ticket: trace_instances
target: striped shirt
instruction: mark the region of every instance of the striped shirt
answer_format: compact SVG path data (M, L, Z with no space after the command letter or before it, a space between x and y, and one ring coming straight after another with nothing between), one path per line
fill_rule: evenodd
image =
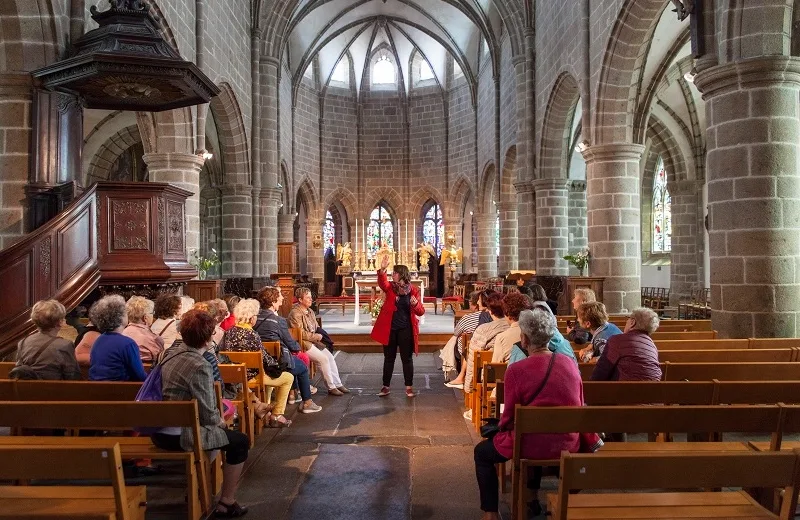
M468 333L472 334L479 325L492 320L490 316L488 320L481 320L481 315L485 313L481 311L475 311L464 316L460 319L455 328L454 334L458 339L458 350L463 352L463 347L462 334ZM488 316L488 312L484 314Z

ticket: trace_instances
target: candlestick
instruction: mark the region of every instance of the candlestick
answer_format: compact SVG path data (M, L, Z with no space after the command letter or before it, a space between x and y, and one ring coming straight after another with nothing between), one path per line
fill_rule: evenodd
M415 244L416 242L417 235L416 232L416 219L414 219L413 222L413 235L412 240Z
M405 238L406 248L407 250L409 245L408 238L408 230L407 219L405 219ZM413 249L413 246L410 248Z
M399 251L403 250L402 249L402 241L401 236L402 238L401 229L401 222L398 218L397 226L398 230L397 235L397 240L395 240L395 249Z
M356 218L355 233L355 239L353 243L354 243L354 251L357 251L358 249L358 231L357 220Z

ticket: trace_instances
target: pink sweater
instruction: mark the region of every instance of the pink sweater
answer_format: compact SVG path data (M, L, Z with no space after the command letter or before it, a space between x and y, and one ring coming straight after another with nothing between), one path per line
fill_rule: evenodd
M505 406L500 422L500 432L495 435L494 440L495 447L500 454L510 459L513 455L515 406L519 404L525 406L583 406L582 380L574 360L564 355L556 354L556 358L548 380L536 399L532 400L533 395L539 387L546 373L550 360L550 355L542 354L534 354L526 359L510 365L504 377L505 387ZM562 450L577 452L579 448L579 434L526 434L522 440L522 457L533 459L559 458Z

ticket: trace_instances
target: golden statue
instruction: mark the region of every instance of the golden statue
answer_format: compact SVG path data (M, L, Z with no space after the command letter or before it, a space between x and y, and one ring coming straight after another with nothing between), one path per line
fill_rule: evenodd
M420 271L427 272L429 264L429 260L431 256L435 256L435 251L432 245L428 243L420 243L418 247L417 251L419 255Z
M343 244L338 244L337 249L336 258L341 261L342 267L350 267L352 259L352 251L351 247L350 242Z
M394 255L392 250L388 248L387 244L383 244L376 254L374 258L374 262L375 266L382 265L382 260L384 256L389 256L389 265L387 269L391 270L393 268L394 260Z

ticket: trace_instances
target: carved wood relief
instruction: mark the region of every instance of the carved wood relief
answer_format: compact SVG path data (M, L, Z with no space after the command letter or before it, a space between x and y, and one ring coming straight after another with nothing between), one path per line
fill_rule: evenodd
M167 248L168 252L181 252L185 250L184 241L184 205L173 201L167 201Z
M149 230L150 217L149 212L149 199L125 200L111 200L112 222L113 250L149 250L150 235Z
M50 236L48 236L39 244L39 254L40 270L44 279L49 279L51 268L51 251L52 241Z

